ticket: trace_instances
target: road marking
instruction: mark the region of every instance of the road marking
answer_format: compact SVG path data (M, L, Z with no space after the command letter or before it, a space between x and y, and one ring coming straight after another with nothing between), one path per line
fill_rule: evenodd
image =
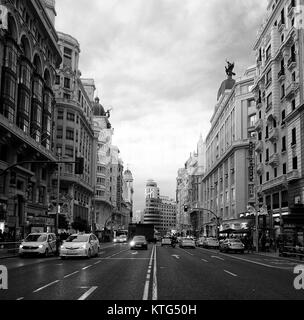
M214 258L224 261L224 259L220 257L216 256L211 256L211 258Z
M182 248L178 248L181 250L192 256L194 256L194 254L190 253L184 249Z
M15 300L17 300L17 301L25 299L23 298L25 297L21 297Z
M178 255L173 255L171 256L177 258L175 259L180 259L180 256Z
M235 277L237 277L237 275L230 272L226 270L223 271Z
M72 273L65 276L63 277L66 278L67 278L75 274L79 273L79 271L76 271Z
M56 264L56 266L62 266L64 264L62 263L60 264Z
M117 253L114 254L108 257L105 258L107 259L111 258L121 253L129 251L128 249L126 250L122 250Z
M148 260L151 258L111 258L107 257L109 258L101 258L98 260Z
M57 281L54 281L42 287L37 289L34 291L32 292L34 293L38 292L54 284L59 282L59 280L55 280Z
M143 300L148 300L149 288L150 279L148 279L148 273L147 273L145 285L144 290L143 296ZM151 270L153 258L155 247L154 245L151 253L149 264L149 267L147 267Z
M98 261L93 264L96 265L102 262L100 261Z
M88 297L99 287L96 286L92 287L77 300L84 300L88 298Z
M139 253L137 251L135 252L130 253L133 255L137 255Z
M154 256L154 260L153 277L153 283L152 296L152 300L156 300L158 299L157 286L157 272L156 255L156 247L155 245Z
M208 261L204 259L200 259L203 261L207 263L208 263Z
M81 269L84 270L85 270L91 267L92 267L92 265L88 265L90 266L87 266Z

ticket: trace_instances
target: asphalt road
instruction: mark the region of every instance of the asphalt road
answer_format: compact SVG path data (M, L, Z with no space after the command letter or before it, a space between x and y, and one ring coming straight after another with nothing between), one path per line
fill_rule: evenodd
M0 300L147 300L168 300L261 300L276 299L293 300L304 299L304 290L295 290L293 283L295 278L294 267L299 264L291 259L272 258L253 254L223 254L216 250L208 250L200 248L190 249L173 248L150 244L148 250L130 250L127 244L110 244L102 247L98 257L90 259L74 259L62 260L58 257L40 258L19 258L1 259L0 264L6 266L8 270L8 290L0 290Z

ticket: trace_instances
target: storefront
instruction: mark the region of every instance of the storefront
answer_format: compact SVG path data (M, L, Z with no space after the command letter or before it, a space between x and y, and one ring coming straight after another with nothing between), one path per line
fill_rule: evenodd
M282 217L283 219L283 231L282 236L285 243L287 245L295 246L298 245L302 247L304 246L304 214L291 214Z
M42 217L37 216L33 217L34 216L28 216L27 219L27 232L25 233L44 232L54 232L55 230L55 218L45 217L40 216Z

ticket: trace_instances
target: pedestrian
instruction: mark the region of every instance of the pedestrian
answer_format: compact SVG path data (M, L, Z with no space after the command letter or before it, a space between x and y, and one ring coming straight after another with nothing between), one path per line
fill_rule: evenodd
M4 242L4 237L2 229L0 229L0 242Z

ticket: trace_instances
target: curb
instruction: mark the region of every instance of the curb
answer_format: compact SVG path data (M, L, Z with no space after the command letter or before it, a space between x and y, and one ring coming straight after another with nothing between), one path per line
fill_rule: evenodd
M18 256L16 253L15 255L5 256L0 256L0 259L6 259L11 258L18 257Z

